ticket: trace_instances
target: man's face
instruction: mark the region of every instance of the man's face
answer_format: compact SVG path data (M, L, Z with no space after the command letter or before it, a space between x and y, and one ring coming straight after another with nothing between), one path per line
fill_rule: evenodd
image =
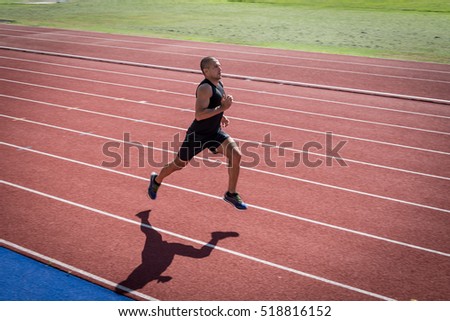
M214 60L210 62L208 67L209 68L205 69L205 76L212 79L219 80L223 77L221 77L221 72L222 70L220 62L218 60Z

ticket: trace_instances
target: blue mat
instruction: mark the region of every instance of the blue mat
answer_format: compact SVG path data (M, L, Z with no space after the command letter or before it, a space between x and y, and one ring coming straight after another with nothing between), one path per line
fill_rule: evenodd
M34 260L5 248L0 247L0 301L131 301L131 299L102 287Z

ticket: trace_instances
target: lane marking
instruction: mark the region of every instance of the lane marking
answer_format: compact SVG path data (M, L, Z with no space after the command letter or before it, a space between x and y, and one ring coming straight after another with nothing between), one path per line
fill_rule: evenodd
M315 220L310 219L279 211L251 204L246 204L251 208L274 214L317 225L345 232L386 242L414 249L448 257L450 257L450 253L430 249L415 245L378 236L371 234L334 225ZM144 181L148 183L148 178L143 177L115 170L68 158L44 152L34 149L23 149L26 151L37 154L80 165L132 178ZM222 201L222 197L206 193L189 188L182 187L174 184L164 183L164 186L191 193ZM20 148L21 146L16 145L4 142L0 142L0 145L7 146L13 148Z
M49 263L53 266L58 266L61 270L74 272L85 277L89 280L94 280L99 283L105 285L109 287L118 288L146 300L153 301L159 301L152 297L137 291L128 288L96 275L63 262L42 254L14 243L8 241L0 238L0 244L4 244L8 246L8 247L32 257L39 258L41 262ZM18 185L3 181L0 181L3 184L18 188L19 189L26 190L26 189Z
M60 108L68 110L74 110L87 113L108 117L126 120L134 122L139 121L136 119L117 115L104 113L80 108L74 108L62 105L39 101L18 97L0 94L1 97L25 101L52 107ZM338 158L338 159L357 164L379 168L402 172L410 174L446 180L450 180L450 177L436 175L424 173L398 168L376 164L344 158ZM238 138L235 138L236 141L239 141L253 143L259 147L267 147L281 149L291 151L291 152L304 154L305 151L297 149L275 145L271 145L264 143ZM185 128L141 120L140 122L150 125L179 130L184 132ZM331 156L313 152L308 152L309 154L321 157L332 158ZM21 118L11 117L15 121L21 120ZM43 126L48 125L45 123L34 122ZM68 130L61 127L59 129ZM107 137L104 139L113 139L108 137ZM10 116L3 115L3 117L8 117ZM185 110L191 112L191 110Z
M440 154L445 155L450 155L450 152L441 151L439 150L429 149L411 146L400 144L382 141L363 138L333 133L333 136L338 137L354 140L377 144L385 145L389 146L402 148L425 152ZM321 131L302 128L274 123L267 122L263 121L251 120L238 117L227 116L227 118L255 124L281 128L293 130L297 131L301 131L308 132L323 135L327 133Z
M450 73L450 71L444 71L432 69L415 68L399 66L385 65L338 60L308 57L303 57L277 54L273 54L258 52L253 52L246 50L234 50L219 48L219 45L226 46L236 46L231 44L208 44L216 46L214 48L208 47L189 46L176 44L167 42L159 42L149 41L152 37L139 37L146 40L142 41L120 39L103 37L83 36L69 32L68 30L64 30L56 31L52 30L52 33L58 35L68 35L77 38L81 38L96 39L104 41L115 41L119 42L143 44L158 45L181 48L196 49L203 51L210 50L243 54L250 55L263 56L301 60L308 60L330 63L336 63L354 65L358 65L375 67L395 69L442 73ZM286 52L300 52L309 54L310 53L299 51L295 51L284 49L277 49L265 48L247 45L238 45L247 49L262 49L268 51L280 50ZM409 63L415 61L406 61L382 58L374 58L374 60L384 61L394 63ZM0 29L1 30L13 31L17 32L30 33L30 30L3 28ZM422 62L415 62L424 65L444 65L446 64ZM335 56L348 57L361 59L362 57L343 55L333 55ZM182 40L182 42L196 44L200 43L197 41ZM170 41L170 39L157 39L160 40ZM89 34L94 34L94 32L89 32ZM45 29L45 27L40 27L41 29Z
M266 51L278 51L293 52L292 50L264 48L260 47L245 45L238 45L247 49L246 50L241 50L221 49L218 45L235 47L237 45L230 45L218 43L210 44L211 47L188 46L166 42L154 42L155 39L150 37L144 37L145 41L128 40L116 38L85 36L74 34L67 30L53 31L52 29L52 34L59 35L68 35L75 38L83 38L100 40L150 45L155 45L199 50L204 51L210 51L212 46L214 46L213 50L217 51L259 56L291 59L316 61L328 63L335 63L362 66L378 67L382 68L406 70L441 73L445 74L450 73L450 71L447 71L431 69L415 68L399 66L374 64L375 63L366 63L351 61L319 58L295 56L249 51L248 49L262 49ZM377 60L396 63L404 63L405 61L383 58L373 58L373 60ZM14 31L15 32L30 33L30 30L24 30L4 28L0 28L0 30ZM433 65L443 65L445 64L421 62L418 61L415 63ZM182 42L197 44L202 42L195 41L183 40ZM358 58L365 58L353 56L333 55L336 56ZM312 54L304 51L295 51L307 54ZM172 39L157 39L160 40L166 40L170 41ZM92 35L95 32L88 32ZM148 41L152 39L154 41ZM406 61L407 63L412 61Z
M450 136L450 132L446 132L427 129L388 123L365 120L333 115L293 109L262 104L257 104L240 101L234 101L235 104L240 104L255 107L276 110L287 112L297 113L321 117L337 119L354 122L358 122L373 125L390 127L423 132ZM195 98L195 95L180 92L164 90L148 87L130 85L114 82L101 81L88 78L76 77L51 73L35 71L26 69L15 68L0 66L0 69L23 72L56 77L74 80L90 82L106 85L123 87L149 91L154 92L162 92L173 95L185 96ZM148 101L139 101L139 103L145 103ZM1 80L8 80L6 79L0 79Z
M254 107L270 109L274 110L287 112L298 113L307 115L311 115L320 117L336 119L347 121L356 122L373 125L389 127L408 130L417 131L441 135L450 135L450 132L446 132L428 129L388 123L358 119L348 117L332 115L300 110L291 109L282 107L260 104L249 103L247 102L235 101L235 103L240 104L246 105Z
M356 71L318 67L313 67L302 65L279 63L242 59L230 58L225 57L220 60L266 65L277 66L301 69L316 70L340 73L352 74L376 77L385 78L401 79L406 80L440 83L446 84L450 82L445 80L432 79L402 76ZM186 53L174 51L155 50L151 49L126 47L96 43L83 43L72 41L36 38L31 36L24 36L0 34L0 36L6 36L10 38L30 39L31 40L43 42L49 42L87 46L125 50L170 55L174 55L201 58L205 56L201 54Z
M445 209L422 204L398 199L381 195L361 191L325 183L318 182L301 178L286 175L243 166L242 169L273 176L319 186L342 191L379 199L418 207L428 209L450 213L450 210ZM24 119L20 119L21 122L33 123L38 125L76 133L80 135L107 139L110 141L117 141L125 144L128 142L112 138L81 131L74 130L66 128L28 120ZM226 166L226 162L196 156L195 158L204 161L219 163ZM177 152L156 147L144 146L144 148L175 154ZM14 120L15 117L0 114L0 117L8 118ZM128 144L135 145L132 142Z
M236 87L234 87L227 85L227 88L236 91L241 91L281 97L284 97L302 100L308 100L328 103L367 109L372 109L392 112L397 113L402 113L427 117L432 117L450 119L450 116L446 116L435 114L424 113L405 110L401 110L384 107L370 105L366 105L340 101L317 98L295 95L285 94L266 91L261 91ZM129 76L148 79L182 83L193 85L197 85L197 82L188 81L184 80L167 78L144 75L109 70L99 69L55 63L40 61L4 56L0 56L0 58L5 59L28 62L36 64L42 64L61 67L83 70L106 73Z
M370 139L351 136L333 133L333 136L338 137L377 144L420 151L445 155L450 155L450 152L446 152L438 150L417 147ZM230 119L268 126L281 128L323 135L326 135L326 132L315 130L273 123L247 119L231 116L226 116ZM65 89L49 86L34 84L25 82L6 79L0 79L0 81L14 83L22 85L68 92L90 96L98 97L117 100L116 98L109 96L94 94L73 90ZM167 109L170 109L182 111L189 111L193 113L194 110L158 104L149 103L145 104L130 100L131 102L143 105L149 105ZM123 97L119 99L129 101Z
M242 258L268 266L274 268L295 274L321 282L355 292L359 293L379 299L389 301L394 301L394 299L358 288L322 277L291 268L265 260L259 258L218 246L214 246L214 249ZM140 226L141 223L133 220L127 219L118 215L91 207L52 195L3 180L0 180L2 184L19 189L54 200L89 211L122 221ZM157 231L180 239L204 246L205 242L188 237L183 235L147 225L145 226L148 228L152 228ZM104 281L113 283L104 279L103 279Z
M384 97L425 102L450 105L450 100L430 97L417 96L368 90L319 84L285 80L252 76L248 76L235 74L221 74L226 77L251 81L294 86L301 87L335 91L360 94L365 95ZM122 65L149 68L196 74L201 74L201 72L197 70L186 68L166 66L135 62L94 57L69 54L29 49L4 46L0 46L0 49L7 50L45 55L57 57L63 57L91 61L98 62L102 62Z

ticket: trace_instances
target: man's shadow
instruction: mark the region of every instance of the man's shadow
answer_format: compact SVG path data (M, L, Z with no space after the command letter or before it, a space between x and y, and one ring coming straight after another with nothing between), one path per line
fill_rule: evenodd
M142 263L131 272L127 279L119 283L116 288L116 292L121 293L127 293L142 288L150 282L155 280L159 283L169 282L172 278L171 276L163 276L164 271L169 267L176 255L184 256L198 259L208 257L219 241L228 237L237 237L240 235L235 232L215 232L211 233L211 240L202 247L198 249L191 246L178 243L170 243L163 240L161 234L152 227L149 221L150 210L139 212L136 216L141 219L140 229L146 236L146 240L142 254Z

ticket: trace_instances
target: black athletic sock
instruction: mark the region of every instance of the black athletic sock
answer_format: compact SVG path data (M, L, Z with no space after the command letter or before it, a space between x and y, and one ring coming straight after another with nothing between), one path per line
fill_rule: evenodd
M227 196L232 197L234 197L238 194L236 193L230 193L228 190L227 192Z
M159 187L161 184L162 183L157 183L156 178L159 176L155 176L154 183L157 184L155 185Z

